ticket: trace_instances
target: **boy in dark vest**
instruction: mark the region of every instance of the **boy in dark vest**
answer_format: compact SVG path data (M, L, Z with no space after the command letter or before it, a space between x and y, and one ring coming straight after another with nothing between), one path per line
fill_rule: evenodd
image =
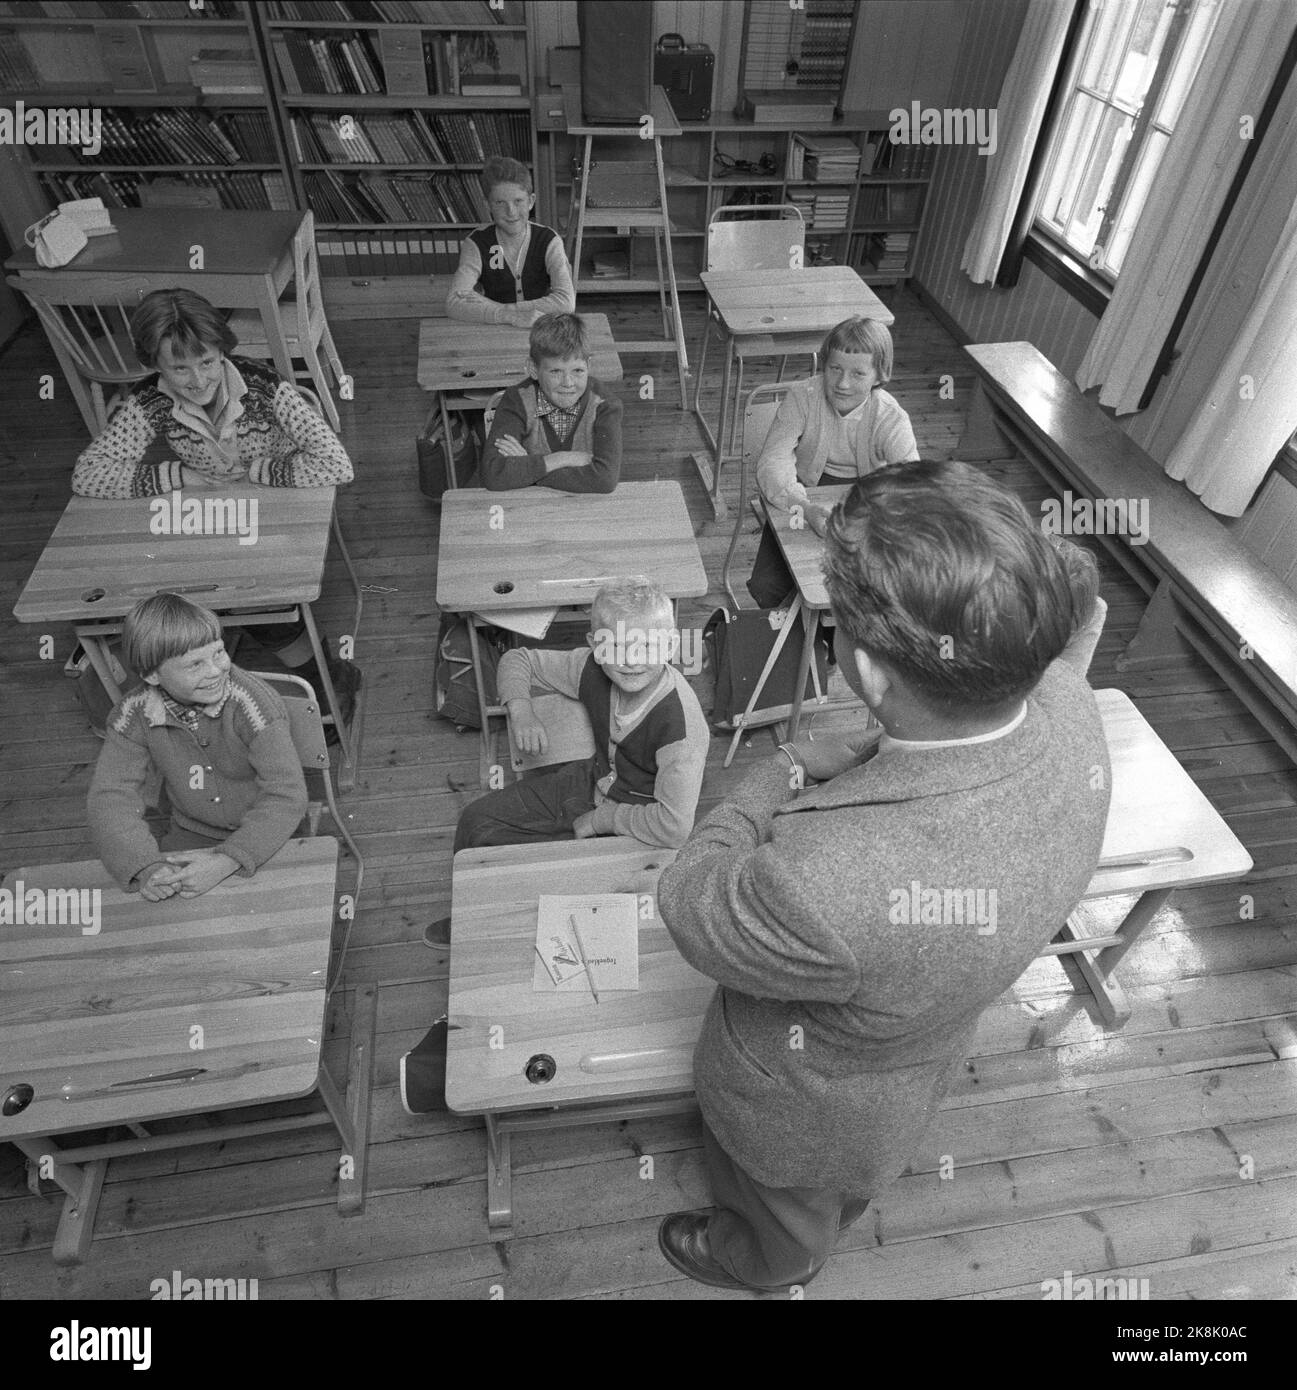
M481 467L484 484L489 490L510 490L537 484L563 491L609 493L615 489L620 474L622 403L589 374L589 344L582 319L572 313L544 315L531 329L527 378L504 392L492 422Z
M670 600L658 586L638 578L602 587L592 603L588 650L516 649L502 656L498 672L500 701L507 706L517 746L525 752L544 753L550 736L531 705L533 691L555 692L580 701L589 719L596 749L592 757L544 768L471 804L460 816L453 849L611 835L628 836L655 847L679 848L693 827L709 743L709 729L696 696L680 672L670 665L677 639ZM411 1115L444 1108L446 1019L436 1021L420 1044L400 1060L402 1104ZM442 919L425 930L425 943L443 950L449 939L449 919Z
M460 259L446 302L447 315L455 320L529 328L544 314L571 312L575 307L575 290L561 240L553 230L528 218L535 201L530 171L513 158L493 157L486 164L482 175L493 224L475 230L461 243Z

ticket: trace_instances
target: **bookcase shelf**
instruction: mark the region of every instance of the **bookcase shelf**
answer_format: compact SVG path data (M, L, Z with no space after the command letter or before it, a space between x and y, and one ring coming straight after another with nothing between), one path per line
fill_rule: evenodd
M157 2L92 16L57 4L19 15L0 0L0 90L28 106L100 107L131 126L147 120L149 138L133 162L123 160L120 140L95 158L54 147L0 149L0 181L13 172L22 184L23 198L3 201L0 214L11 243L19 244L25 226L64 197L101 195L111 206L175 196L186 185L231 207L313 208L325 274L419 276L453 271L463 235L490 218L477 188L486 157L507 152L536 169L536 144L531 109L533 50L531 15L514 0L499 13L482 0L410 0L390 6L391 14L419 16L378 20L334 4L309 9L329 18L301 18L291 4L208 0L204 9L147 17L167 7ZM261 146L232 145L260 156L229 162L174 135L168 113L187 123L261 118L274 158ZM261 92L203 91L189 64L201 49L231 51L245 65L240 83L259 83ZM349 115L371 143L352 157L320 143L318 127L294 133L294 122L328 121L336 132ZM369 121L383 126L415 119L432 122L432 142L373 145ZM350 41L363 42L368 62L347 60L342 48ZM322 63L294 69L289 49L304 63L313 43ZM477 93L437 89L464 84L506 90Z
M870 283L897 284L910 276L932 176L933 149L891 146L887 111L851 111L832 123L765 124L726 115L707 122L682 122L682 134L664 141L674 256L681 289L702 288L698 275L705 262L705 228L713 212L727 204L798 202L806 217L807 264L848 264ZM540 131L541 168L548 175L542 188L542 219L559 228L567 225L574 183L569 173L578 145L564 130L553 128ZM848 141L859 164L853 173L822 178L790 175L790 153L795 140L805 146ZM583 266L573 269L581 283L595 282L604 292L657 290L657 282L633 274L634 261L653 250L646 238L620 236L630 275L625 279L594 274L594 255L609 260L607 245L598 245L583 254ZM629 137L605 154L608 159L634 159L639 142ZM618 240L614 230L603 228L598 236L587 228L586 243ZM899 155L914 166L903 176L889 171ZM833 201L817 207L817 197ZM886 199L880 211L874 201Z

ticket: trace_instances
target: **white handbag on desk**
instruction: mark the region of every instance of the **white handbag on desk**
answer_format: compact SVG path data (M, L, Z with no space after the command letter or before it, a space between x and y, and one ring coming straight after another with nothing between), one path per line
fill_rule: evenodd
M56 210L28 228L25 234L26 243L33 248L38 263L44 268L57 268L67 264L87 245L88 235L100 235L113 230L109 214L101 198L91 198L61 203Z

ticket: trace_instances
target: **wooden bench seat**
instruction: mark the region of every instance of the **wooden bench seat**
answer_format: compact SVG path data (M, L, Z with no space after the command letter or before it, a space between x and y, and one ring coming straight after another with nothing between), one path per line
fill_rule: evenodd
M1297 595L1181 484L1173 478L1029 342L968 345L982 394L956 457L973 460L1006 455L997 435L1006 439L1062 491L1092 502L1123 499L1142 504L1147 522L1147 543L1130 534L1098 536L1152 600L1119 667L1151 664L1183 654L1177 633L1210 662L1295 762L1297 758Z

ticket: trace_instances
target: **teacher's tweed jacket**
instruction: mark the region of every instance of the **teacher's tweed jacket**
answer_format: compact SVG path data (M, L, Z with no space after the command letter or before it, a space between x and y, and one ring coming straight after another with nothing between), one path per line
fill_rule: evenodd
M974 1035L980 1013L1010 986L1063 924L1085 889L1100 856L1111 782L1107 748L1093 694L1078 671L1061 659L1052 664L1028 699L1026 718L1013 732L991 742L928 750L868 742L860 766L799 794L791 789L787 759L768 760L701 823L659 880L659 910L685 960L718 982L694 1053L695 1084L704 1117L724 1149L750 1175L767 1186L834 1189L864 1197L875 1195L904 1169ZM955 921L955 891L964 910L981 902L981 923ZM923 889L943 890L940 913L924 909Z

